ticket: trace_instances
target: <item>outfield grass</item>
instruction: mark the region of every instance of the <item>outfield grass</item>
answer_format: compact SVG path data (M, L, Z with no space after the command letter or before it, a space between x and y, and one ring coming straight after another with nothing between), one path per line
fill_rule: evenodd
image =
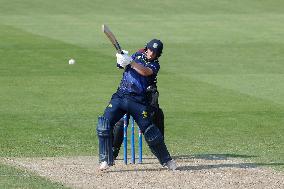
M0 188L5 189L19 188L24 189L38 188L51 189L61 189L68 188L63 186L63 185L59 183L51 182L45 178L41 178L27 171L21 170L4 165L0 165Z
M132 1L116 1L66 0L48 1L38 0L16 1L0 0L0 150L0 157L97 155L97 140L95 130L96 116L101 115L111 95L115 90L122 74L115 67L114 49L101 31L101 23L107 23L116 34L123 47L132 52L141 47L149 40L154 37L162 39L165 45L164 53L161 59L161 69L159 78L160 102L166 114L166 141L173 155L225 154L230 157L240 157L247 158L260 165L267 165L283 171L284 165L284 89L283 85L284 81L284 2L277 0L265 1L253 0L232 2L228 0L213 0L155 1L139 3ZM76 59L77 65L67 65L70 58ZM150 152L145 148L145 154Z

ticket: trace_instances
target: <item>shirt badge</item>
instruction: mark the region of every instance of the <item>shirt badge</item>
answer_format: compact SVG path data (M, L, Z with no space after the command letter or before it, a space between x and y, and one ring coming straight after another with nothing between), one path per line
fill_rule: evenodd
M148 116L147 117L147 112L145 111L142 112L143 118L147 118Z

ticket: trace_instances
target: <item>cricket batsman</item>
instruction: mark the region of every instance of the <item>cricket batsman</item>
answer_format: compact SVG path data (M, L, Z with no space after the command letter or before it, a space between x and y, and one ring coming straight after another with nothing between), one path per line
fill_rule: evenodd
M133 117L142 132L151 151L157 158L162 166L166 167L170 170L175 170L177 167L175 162L169 153L165 143L161 132L151 119L149 108L149 103L147 100L147 87L150 86L155 85L157 76L160 66L158 58L161 56L163 49L163 44L159 39L154 39L147 43L146 48L135 53L131 57L127 54L116 54L117 60L117 64L124 69L123 75L119 86L116 92L113 94L109 103L105 110L103 116L98 117L97 132L99 143L99 161L100 165L98 169L103 170L107 169L114 164L114 159L112 147L113 147L113 133L114 125L127 113Z

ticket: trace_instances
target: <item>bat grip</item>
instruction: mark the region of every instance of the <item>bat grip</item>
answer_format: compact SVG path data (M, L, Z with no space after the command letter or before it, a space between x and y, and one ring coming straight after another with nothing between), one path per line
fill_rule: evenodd
M117 53L124 54L123 50L122 52L122 49L117 50L120 51Z

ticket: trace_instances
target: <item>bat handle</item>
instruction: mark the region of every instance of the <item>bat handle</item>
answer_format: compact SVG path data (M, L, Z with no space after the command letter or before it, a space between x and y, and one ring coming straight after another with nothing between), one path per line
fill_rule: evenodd
M124 54L124 53L120 47L118 50L119 55L120 54Z

